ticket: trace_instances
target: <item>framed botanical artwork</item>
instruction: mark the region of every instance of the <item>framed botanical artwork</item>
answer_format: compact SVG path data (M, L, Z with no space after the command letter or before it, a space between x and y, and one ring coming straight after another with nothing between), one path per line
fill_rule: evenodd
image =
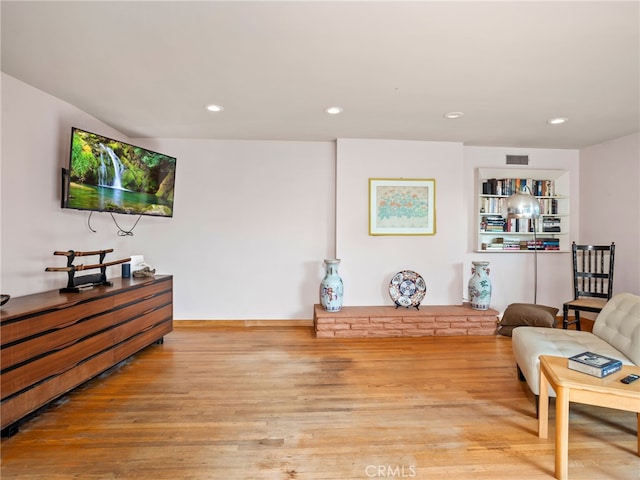
M435 235L436 231L435 198L435 179L407 179L369 178L369 235Z

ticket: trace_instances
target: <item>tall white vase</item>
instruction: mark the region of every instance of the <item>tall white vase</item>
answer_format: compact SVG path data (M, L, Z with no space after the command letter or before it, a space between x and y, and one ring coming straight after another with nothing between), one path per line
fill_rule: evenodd
M338 268L340 263L339 259L324 259L325 271L325 275L320 284L320 302L325 311L336 312L341 310L343 302L343 283L341 278L338 273Z
M468 283L468 288L470 303L472 308L478 310L485 310L489 309L491 300L492 288L491 282L489 276L489 262L472 262L472 275Z

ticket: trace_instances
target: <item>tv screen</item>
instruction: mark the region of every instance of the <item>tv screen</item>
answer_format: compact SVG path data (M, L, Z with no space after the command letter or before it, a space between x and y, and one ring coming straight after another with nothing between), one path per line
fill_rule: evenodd
M173 217L174 190L176 158L72 127L69 168L63 183L64 189L62 206L65 208L116 213Z

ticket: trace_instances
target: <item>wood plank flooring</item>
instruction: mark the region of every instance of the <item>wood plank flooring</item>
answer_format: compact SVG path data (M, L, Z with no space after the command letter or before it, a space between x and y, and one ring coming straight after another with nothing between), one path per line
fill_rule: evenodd
M538 439L534 399L524 383L518 382L509 337L440 337L360 339L315 339L312 327L239 327L191 322L182 326L178 321L163 345L152 345L107 374L88 382L21 427L19 434L1 441L1 479L58 480L67 479L90 480L130 479L161 480L354 480L375 478L458 479L553 479L555 425L550 425L550 439ZM569 474L571 479L640 479L640 460L636 453L636 417L632 413L573 404L570 420ZM553 421L556 408L549 409Z

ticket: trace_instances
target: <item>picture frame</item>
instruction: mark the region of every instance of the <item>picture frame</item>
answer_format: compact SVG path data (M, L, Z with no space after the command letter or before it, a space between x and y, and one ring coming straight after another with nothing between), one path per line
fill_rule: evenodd
M389 178L369 178L369 235L375 236L380 235L436 235L436 214L435 193L436 183L434 178L419 179Z

